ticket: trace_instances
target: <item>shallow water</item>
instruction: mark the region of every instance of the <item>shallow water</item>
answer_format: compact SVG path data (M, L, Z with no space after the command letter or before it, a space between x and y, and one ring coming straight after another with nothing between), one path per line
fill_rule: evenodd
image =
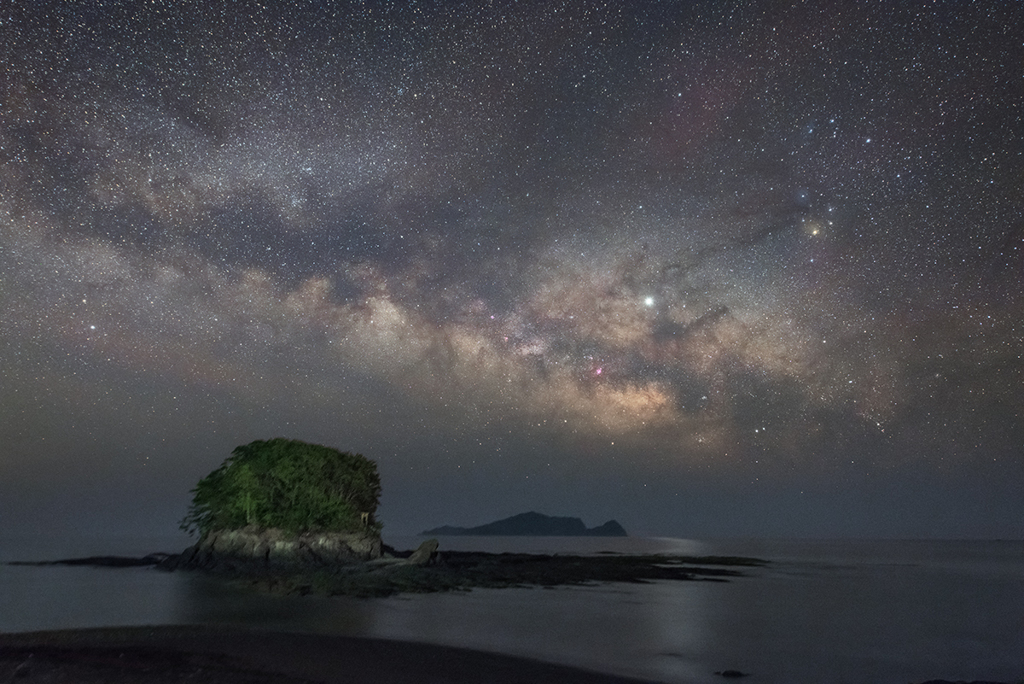
M1024 678L1024 542L770 541L709 541L653 539L441 537L441 549L578 553L602 552L750 555L769 559L773 563L730 582L663 582L549 589L506 589L372 599L262 596L195 575L141 568L125 569L0 566L0 632L115 625L214 623L256 625L274 629L383 637L471 647L667 682L722 682L713 672L733 668L754 674L750 682L911 682L932 679L1018 681ZM0 560L48 559L99 554L142 555L153 550L180 550L188 541L178 538L101 540L0 540ZM421 538L388 538L396 547L413 548Z

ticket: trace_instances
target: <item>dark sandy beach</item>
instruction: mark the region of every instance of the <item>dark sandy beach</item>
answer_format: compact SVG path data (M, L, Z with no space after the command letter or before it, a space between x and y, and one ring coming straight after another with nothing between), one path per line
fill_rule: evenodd
M215 684L261 684L265 682L297 683L302 682L343 683L370 682L377 684L419 683L456 684L476 682L495 684L529 683L574 684L636 684L640 681L526 659L445 646L355 637L270 632L211 626L159 626L6 634L0 634L0 682L61 684L68 683L151 684L181 682L211 682Z

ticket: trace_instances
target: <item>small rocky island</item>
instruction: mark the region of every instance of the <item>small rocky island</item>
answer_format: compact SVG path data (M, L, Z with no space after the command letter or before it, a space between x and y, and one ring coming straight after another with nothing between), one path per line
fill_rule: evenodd
M201 571L271 592L379 597L405 592L415 593L490 588L671 580L723 580L743 574L738 568L765 565L763 560L734 557L694 557L606 553L585 556L441 551L437 539L426 540L416 550L400 551L384 544L375 515L382 490L375 462L362 456L304 442L277 438L237 447L223 464L198 483L181 528L199 536L197 543L179 554L154 553L142 558L100 557L24 563L19 565L91 565L114 567L148 565L170 571ZM475 528L436 528L427 534L499 534L625 536L625 531L615 520L589 530L578 518L558 518L530 512Z
M531 511L486 524L470 528L450 526L444 526L420 532L422 536L455 536L460 535L499 536L581 536L624 537L628 536L624 528L614 519L594 528L587 528L581 519L572 517L554 517Z

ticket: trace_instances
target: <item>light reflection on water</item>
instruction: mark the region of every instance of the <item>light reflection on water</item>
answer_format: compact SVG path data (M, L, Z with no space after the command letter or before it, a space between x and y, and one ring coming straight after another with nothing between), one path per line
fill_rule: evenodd
M693 555L751 555L772 559L772 565L730 582L664 582L549 589L476 590L466 593L420 595L373 599L265 596L193 574L134 569L0 566L0 632L113 625L217 623L255 625L271 629L385 637L479 648L669 682L717 682L714 671L733 668L756 674L758 682L977 680L1017 681L1024 678L1024 542L705 541L652 539L442 537L440 548L545 553L648 552ZM102 554L139 555L155 550L178 550L188 543L180 539L162 543L158 540L112 540L51 544L0 540L0 559L40 559ZM398 548L413 548L422 538L395 538L387 541Z

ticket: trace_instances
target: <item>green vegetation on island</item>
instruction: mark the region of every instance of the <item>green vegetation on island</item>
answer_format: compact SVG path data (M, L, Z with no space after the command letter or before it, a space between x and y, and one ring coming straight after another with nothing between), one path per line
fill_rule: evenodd
M363 456L297 440L277 438L266 441L259 440L237 447L221 466L199 481L193 491L192 503L180 526L189 533L198 532L203 538L212 531L248 528L279 529L292 534L319 532L364 532L370 529L379 533L379 526L374 519L381 492L381 486L376 464Z

